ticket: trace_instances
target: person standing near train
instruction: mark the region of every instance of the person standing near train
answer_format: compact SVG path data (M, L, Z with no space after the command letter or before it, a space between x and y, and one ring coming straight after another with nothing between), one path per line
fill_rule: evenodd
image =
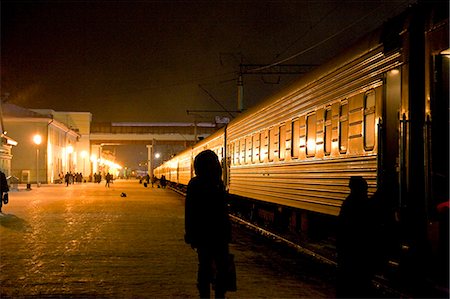
M222 173L221 166L217 156L212 150L205 150L196 156L194 163L194 168L196 176L190 180L187 190L185 208L185 242L189 244L197 251L199 264L198 267L198 287L201 298L210 298L210 286L213 280L213 264L216 269L215 292L215 298L225 298L225 294L227 290L227 276L229 252L229 243L231 240L231 226L229 218L224 184L221 177Z
M338 298L366 298L371 297L371 281L373 269L373 265L371 261L375 258L372 255L373 241L373 231L369 208L371 206L368 197L368 185L365 179L359 176L352 176L349 182L350 193L342 205L338 219L338 231L336 244L338 268L337 287L336 294Z

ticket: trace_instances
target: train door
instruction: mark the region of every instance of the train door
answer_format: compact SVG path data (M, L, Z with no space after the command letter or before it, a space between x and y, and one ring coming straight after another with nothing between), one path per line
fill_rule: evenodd
M385 81L385 94L383 104L382 121L380 121L379 134L379 172L377 185L384 189L390 195L391 205L400 207L402 201L401 184L402 178L405 174L400 171L404 166L405 160L405 147L404 143L399 142L401 135L405 133L401 128L403 115L401 117L402 90L401 86L402 74L402 70L398 68L390 71L386 74Z

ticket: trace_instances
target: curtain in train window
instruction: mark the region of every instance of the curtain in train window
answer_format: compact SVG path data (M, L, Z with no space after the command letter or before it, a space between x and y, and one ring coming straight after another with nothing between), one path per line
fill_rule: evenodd
M340 112L339 136L339 148L341 153L345 153L347 151L348 143L348 102L346 101L341 103Z
M292 124L291 135L292 133L291 142L291 157L296 158L298 158L299 154L299 143L300 139L299 138L299 121L298 119L292 122Z
M306 142L307 146L306 151L307 156L314 156L316 151L316 114L312 114L307 116L307 131Z
M325 133L324 139L325 143L324 148L324 152L327 156L331 153L332 145L332 111L331 107L328 107L325 111L325 130L324 135Z
M375 92L371 91L365 95L364 106L364 146L365 150L371 150L374 148L375 144Z

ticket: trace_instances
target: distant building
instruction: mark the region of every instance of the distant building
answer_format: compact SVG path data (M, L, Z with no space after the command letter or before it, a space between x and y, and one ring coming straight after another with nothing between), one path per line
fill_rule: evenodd
M40 113L11 104L3 104L3 117L4 129L8 131L8 135L13 136L17 144L12 150L12 157L10 174L19 178L21 183L52 183L59 179L61 174L67 172L80 172L80 166L77 159L80 152L80 140L82 136L79 132L79 128L73 128L59 120L54 116L58 114L51 110L42 110ZM89 137L86 142L89 144Z

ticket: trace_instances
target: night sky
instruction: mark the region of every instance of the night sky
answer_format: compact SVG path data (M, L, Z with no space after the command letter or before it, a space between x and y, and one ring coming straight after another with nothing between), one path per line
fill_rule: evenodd
M236 110L236 81L239 64L269 64L286 59L329 38L327 42L284 63L295 64L321 64L348 46L359 37L405 9L411 1L311 1L75 1L7 1L1 0L1 95L9 94L8 102L28 108L47 108L59 111L88 111L93 113L93 121L137 121L152 122L193 121L193 116L187 115L186 110L222 110L217 101L228 110ZM244 76L246 108L251 106L295 80L299 76L266 76ZM211 121L215 115L228 115L214 112L198 114L200 120Z

